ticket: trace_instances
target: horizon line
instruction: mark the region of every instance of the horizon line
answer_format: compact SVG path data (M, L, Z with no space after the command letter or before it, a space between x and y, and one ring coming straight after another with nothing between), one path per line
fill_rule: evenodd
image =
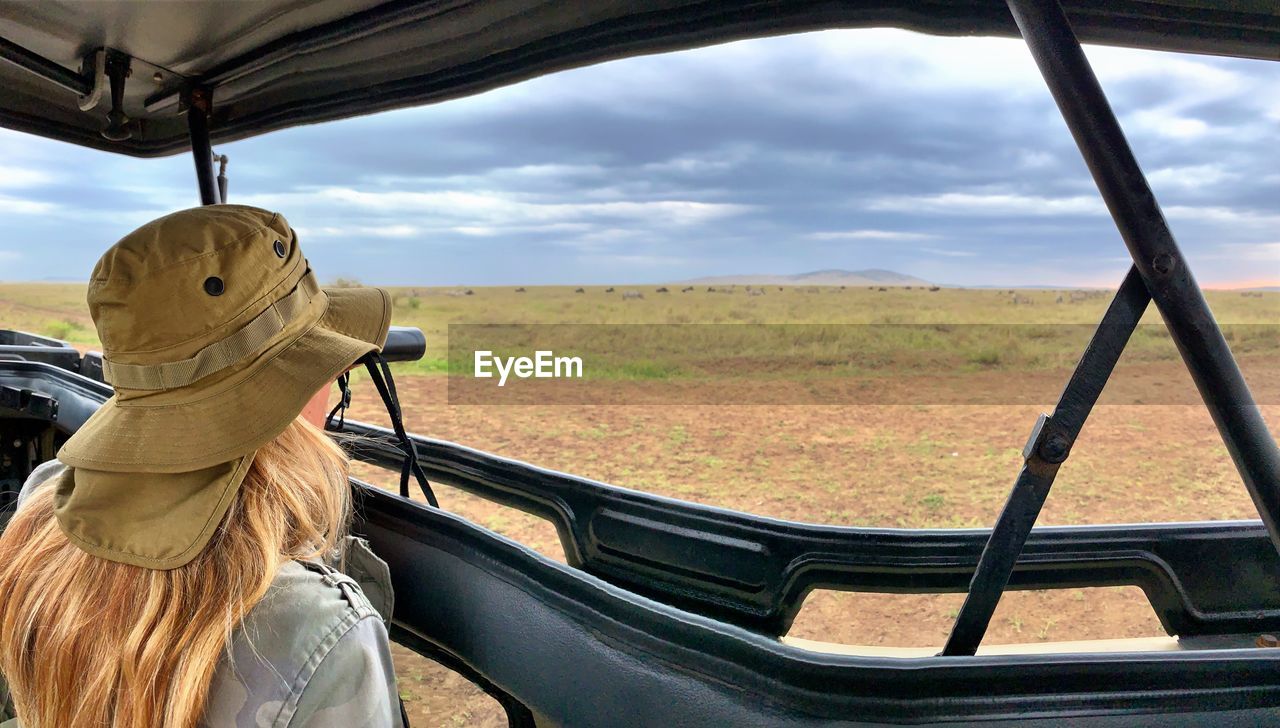
M834 284L810 283L695 283L693 279L622 283L616 282L585 283L581 282L557 283L493 283L485 284L463 283L392 283L353 281L360 287L411 288L496 288L521 287L529 288L580 287L664 286L683 285L776 286L834 288L842 285L853 288L870 287L901 288L921 288L927 285L953 289L1023 289L1052 290L1091 289L1115 290L1118 286L1092 283L1062 284L1058 283L1046 284L1023 283L1019 284L951 284L928 282L905 284L884 283ZM1280 280L1254 280L1231 282L1216 282L1200 285L1201 290L1224 291L1236 291L1280 289ZM46 279L26 280L22 279L0 279L0 285L13 284L40 285L87 285L89 280L59 279L54 280ZM322 287L335 287L336 281L321 282ZM730 278L736 276L707 276L711 277Z

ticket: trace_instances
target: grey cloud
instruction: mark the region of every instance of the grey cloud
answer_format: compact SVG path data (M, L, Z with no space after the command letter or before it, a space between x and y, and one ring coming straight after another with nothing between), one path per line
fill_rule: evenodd
M275 203L308 234L305 243L317 269L388 283L470 283L631 282L739 272L789 272L832 267L886 267L949 283L1066 283L1118 279L1124 250L1069 135L1024 50L1004 41L930 38L885 31L853 31L770 39L580 69L447 104L296 129L230 145L233 200ZM1266 88L1275 67L1262 62L1089 49L1135 148L1193 261L1203 261L1202 281L1255 277L1268 261L1233 262L1220 245L1254 245L1275 239L1266 216L1276 214L1280 140ZM30 278L85 265L138 218L195 202L189 158L139 163L32 140L21 164L75 169L58 182L0 193L53 204L70 212L59 221L11 215L13 239L58 239L70 255L32 254L2 263ZM1159 125L1170 115L1208 125L1200 136L1173 137ZM883 231L885 236L820 237L824 231Z

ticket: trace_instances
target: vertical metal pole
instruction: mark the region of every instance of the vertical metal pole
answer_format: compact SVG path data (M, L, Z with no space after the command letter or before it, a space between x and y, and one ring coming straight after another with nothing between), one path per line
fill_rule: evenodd
M1141 275L1176 344L1274 543L1280 549L1280 454L1201 291L1175 241L1167 223L1061 7L1057 0L1007 0L1010 10L1070 130Z
M210 107L210 95L206 89L197 88L190 91L187 114L188 127L202 206L216 204L221 200L214 173L208 122Z

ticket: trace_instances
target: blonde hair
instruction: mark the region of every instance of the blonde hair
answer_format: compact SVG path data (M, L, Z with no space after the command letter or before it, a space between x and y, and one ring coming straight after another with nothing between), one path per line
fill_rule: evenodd
M281 565L290 560L331 556L343 544L350 513L347 459L339 447L315 426L299 418L274 440L258 450L250 470L213 540L191 563L169 571L154 570L108 561L88 554L69 542L53 517L53 487L40 487L14 516L0 539L0 670L8 680L19 719L26 728L93 726L117 728L192 728L202 717L214 671L226 650L231 633L266 592Z

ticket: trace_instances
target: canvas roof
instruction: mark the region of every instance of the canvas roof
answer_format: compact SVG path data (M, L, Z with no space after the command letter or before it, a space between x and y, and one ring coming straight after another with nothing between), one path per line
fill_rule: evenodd
M636 55L690 48L734 40L830 28L895 27L942 35L1017 35L1017 30L1002 0L659 0L642 3L618 0L254 0L191 0L187 2L0 0L0 45L8 41L77 73L85 56L105 46L133 57L123 108L133 121L131 139L113 143L100 135L110 103L106 99L90 112L78 109L76 94L13 64L0 61L0 125L77 144L138 156L163 156L189 148L179 91L197 83L213 89L212 139L216 144L278 129L457 98L555 71ZM1280 57L1280 4L1269 0L1066 0L1064 6L1081 41L1146 48L1269 59Z

